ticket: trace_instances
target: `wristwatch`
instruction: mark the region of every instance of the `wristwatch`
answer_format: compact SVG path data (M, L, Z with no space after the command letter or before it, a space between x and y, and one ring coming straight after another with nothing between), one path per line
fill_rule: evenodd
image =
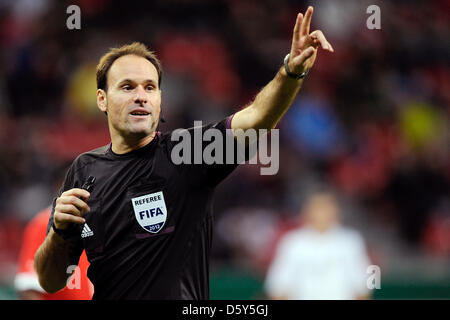
M70 226L66 229L58 229L56 228L54 223L52 223L52 227L53 231L57 234L64 240L70 240L75 238L80 235L79 229L74 226Z
M296 74L291 72L289 68L288 63L290 57L290 53L289 53L285 56L284 60L284 64L285 70L287 74L290 78L297 79L302 79L308 74L309 70L309 69L304 72L300 74Z

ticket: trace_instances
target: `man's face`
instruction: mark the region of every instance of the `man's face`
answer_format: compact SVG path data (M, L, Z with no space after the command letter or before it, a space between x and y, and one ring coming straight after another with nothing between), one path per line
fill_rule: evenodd
M143 57L132 55L125 55L115 60L108 72L107 77L107 89L106 96L104 91L98 89L98 104L100 109L107 112L111 135L118 135L124 138L142 139L150 135L156 130L159 120L161 100L161 92L158 86L158 73L154 65L149 61ZM102 96L105 95L104 101Z
M306 219L310 226L323 233L338 223L339 212L339 208L337 203L333 196L326 194L317 194L311 197L308 202L305 209Z

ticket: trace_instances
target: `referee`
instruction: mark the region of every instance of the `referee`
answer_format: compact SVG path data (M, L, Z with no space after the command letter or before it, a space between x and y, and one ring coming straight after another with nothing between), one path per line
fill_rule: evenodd
M35 266L41 286L50 293L64 288L72 266L77 264L84 248L89 261L88 277L94 285L94 299L209 299L209 259L212 236L212 201L215 188L237 165L173 164L170 155L174 145L169 133L156 132L160 116L162 71L158 58L141 43L132 44L112 49L102 57L97 67L97 105L107 116L111 140L109 145L78 155L69 169L59 195L54 201L46 238L35 255ZM332 52L332 48L321 31L309 32L313 8L309 7L304 16L298 13L294 29L291 50L274 79L261 90L252 103L242 110L219 122L204 126L201 131L213 127L225 134L227 129L273 129L291 104L302 85L303 78L314 63L319 47Z

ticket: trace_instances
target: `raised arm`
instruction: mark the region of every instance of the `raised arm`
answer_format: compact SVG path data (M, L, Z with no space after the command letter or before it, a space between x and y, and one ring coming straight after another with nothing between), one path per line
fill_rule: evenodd
M274 128L291 105L303 83L303 79L296 79L288 76L283 65L277 73L273 80L268 83L258 94L253 102L247 107L236 113L232 120L231 126L232 130L241 129L245 130L250 128L259 129L270 129ZM288 62L288 66L291 73L299 75L309 70L313 65L317 55L318 47L331 52L335 51L320 30L310 33L310 25L313 12L313 7L309 6L304 16L300 13L298 14L293 33L292 45Z

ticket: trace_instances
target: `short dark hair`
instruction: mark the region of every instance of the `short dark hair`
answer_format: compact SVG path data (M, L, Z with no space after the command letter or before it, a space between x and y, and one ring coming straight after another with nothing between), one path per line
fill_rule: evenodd
M126 45L116 48L111 48L106 54L102 56L97 66L96 71L97 89L101 89L107 91L108 84L107 83L107 74L111 66L115 60L122 56L127 55L134 55L139 56L145 58L152 63L155 67L157 71L158 75L158 86L160 87L162 76L162 69L161 64L154 51L150 51L145 45L139 42L134 42L134 43Z

